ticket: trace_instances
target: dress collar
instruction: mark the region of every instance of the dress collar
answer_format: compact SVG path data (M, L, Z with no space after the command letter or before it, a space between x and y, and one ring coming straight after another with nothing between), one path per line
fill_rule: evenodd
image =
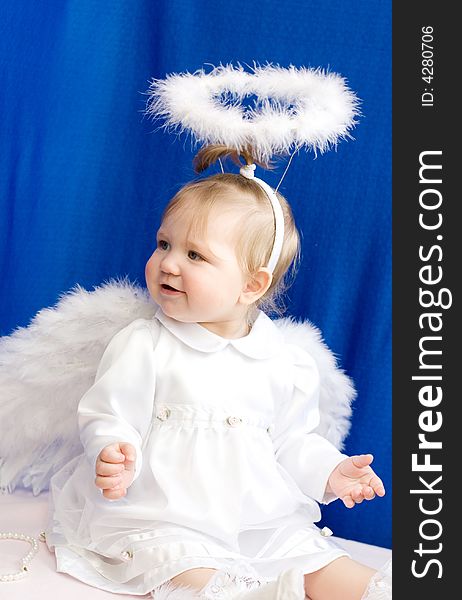
M263 312L259 311L249 334L241 338L229 339L219 336L197 323L184 323L168 317L159 306L154 316L173 335L191 348L204 352L217 352L230 345L243 354L251 358L260 359L269 358L275 355L281 350L282 335L277 327L269 317Z

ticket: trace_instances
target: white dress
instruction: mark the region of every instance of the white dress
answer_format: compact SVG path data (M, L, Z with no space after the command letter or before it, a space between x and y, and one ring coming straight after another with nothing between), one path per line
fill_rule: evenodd
M252 566L262 578L274 579L285 569L298 566L305 573L312 572L345 554L313 524L321 519L318 502L329 502L335 498L323 496L328 477L335 466L345 458L330 442L313 432L319 422L318 400L319 376L314 360L300 347L286 343L276 325L261 311L248 335L238 339L224 339L198 324L176 322L158 309L152 320L138 319L114 336L101 359L94 384L82 398L78 411L80 437L85 451L56 473L51 480L49 518L46 533L48 547L55 552L58 570L109 592L143 595L183 571L198 567L224 568L238 561ZM96 458L104 446L117 441L130 442L137 449L135 479L122 500L108 501L94 484Z

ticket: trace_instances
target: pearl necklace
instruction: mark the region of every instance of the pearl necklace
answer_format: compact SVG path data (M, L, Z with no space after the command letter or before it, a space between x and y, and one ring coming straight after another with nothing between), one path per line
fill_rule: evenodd
M36 538L20 533L12 532L4 533L0 532L0 539L17 540L28 542L32 548L20 561L20 568L17 572L0 575L0 582L9 582L21 579L28 573L28 566L38 551L38 543ZM44 540L43 531L40 535L40 539Z

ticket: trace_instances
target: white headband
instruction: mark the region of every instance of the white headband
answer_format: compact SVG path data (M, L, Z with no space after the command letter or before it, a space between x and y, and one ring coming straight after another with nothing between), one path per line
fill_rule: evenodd
M248 164L240 168L240 174L249 179L254 181L263 189L271 203L273 211L275 224L275 234L273 246L267 266L268 270L273 273L280 257L283 245L284 235L284 217L281 205L274 190L264 181L254 176L254 172L256 168L256 164Z

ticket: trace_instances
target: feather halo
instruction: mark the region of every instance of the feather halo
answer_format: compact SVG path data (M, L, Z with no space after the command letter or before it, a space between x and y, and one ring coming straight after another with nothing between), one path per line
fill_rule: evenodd
M336 145L340 139L351 137L350 132L357 122L356 117L360 115L358 98L348 87L344 78L338 74L321 69L297 68L291 66L284 68L277 65L254 66L249 73L241 65L235 66L229 64L215 67L208 74L202 69L192 73L169 74L165 79L153 79L150 84L145 114L164 121L164 127L179 133L189 132L199 144L222 144L240 151L250 147L256 159L266 163L274 156L291 153L303 147L308 150L323 152ZM246 108L244 102L246 97L254 97L253 106Z

